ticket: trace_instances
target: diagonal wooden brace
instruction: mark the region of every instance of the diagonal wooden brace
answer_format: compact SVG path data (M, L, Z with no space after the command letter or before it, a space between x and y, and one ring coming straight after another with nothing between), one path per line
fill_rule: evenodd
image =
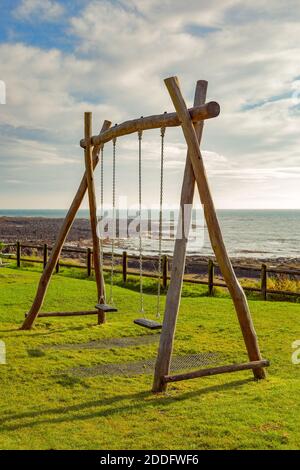
M211 243L213 249L234 304L244 339L250 361L259 361L262 359L257 338L245 294L236 277L226 250L210 190L198 141L198 137L181 92L178 80L175 76L164 80L181 123L182 128L188 147L188 153L192 166L200 197L201 202L204 208L204 212ZM164 369L169 369L170 360L172 352L173 342L179 305L178 299L175 299L172 306L172 299L167 298L165 315L156 367L153 387L153 391L163 391L167 385L163 383L163 375L168 375L169 371L163 372ZM265 378L265 370L261 367L253 370L255 378ZM174 262L176 263L176 254L174 250ZM168 326L171 327L168 331Z
M21 328L23 330L27 330L31 328L42 306L53 271L55 268L60 256L61 251L71 228L78 210L87 190L87 183L86 172L84 174L78 189L62 225L56 241L54 245L46 266L40 279L35 298L30 310ZM94 146L93 153L93 169L97 166L99 159L99 153L101 146ZM104 121L101 132L103 132L111 127L111 121Z
M175 242L171 276L169 288L167 294L164 318L155 370L153 386L153 391L157 392L165 390L168 384L162 378L169 374L177 319L180 302L184 272L188 237L188 231L190 227L191 215L191 209L193 202L195 187L195 178L191 160L187 152L180 202L180 217L178 221L178 226L182 236L177 236ZM194 101L194 106L199 106L203 103L205 103L207 90L207 81L199 80L196 85ZM194 124L199 144L200 144L203 130L204 122L201 121Z

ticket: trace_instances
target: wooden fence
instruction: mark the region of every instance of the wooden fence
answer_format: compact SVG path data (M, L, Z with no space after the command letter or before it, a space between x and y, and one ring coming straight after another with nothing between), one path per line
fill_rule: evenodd
M243 286L243 290L247 291L260 293L263 300L267 300L269 294L275 294L287 296L300 297L300 292L268 289L268 274L292 276L300 279L300 269L288 269L268 267L265 263L259 267L255 267L239 265L233 265L234 269L240 271L245 271L253 273L257 273L256 279L260 278L260 287ZM21 267L21 262L37 263L42 264L45 268L48 258L48 254L52 247L47 244L37 245L23 243L19 242L5 244L5 246L15 250L15 254L9 253L3 254L9 259L16 260L17 267ZM85 263L69 263L59 260L56 266L56 272L59 272L60 267L64 267L84 269L88 277L92 275L93 265L93 250L90 248L85 249L73 247L64 247L62 253L76 253L80 255L85 255ZM209 295L213 295L214 291L214 287L221 287L226 288L226 284L219 279L216 279L215 270L218 266L213 260L209 259L207 263L200 263L198 264L207 267L206 274L207 279L202 279L192 278L185 276L183 281L187 283L207 285ZM122 274L123 283L126 284L129 275L139 275L138 269L128 267L128 261L131 260L138 262L140 256L129 254L126 250L121 253L114 253L115 258L119 259L119 263L120 268L113 270L117 273ZM173 259L163 254L162 265L161 280L163 288L167 288L169 278L169 269ZM22 249L35 249L41 251L43 256L39 259L30 258L22 256ZM157 268L154 272L145 271L143 274L145 277L158 278ZM151 261L158 264L158 258L153 256L143 256L143 261ZM104 265L104 271L110 271L111 267ZM105 256L110 257L111 253L105 253Z

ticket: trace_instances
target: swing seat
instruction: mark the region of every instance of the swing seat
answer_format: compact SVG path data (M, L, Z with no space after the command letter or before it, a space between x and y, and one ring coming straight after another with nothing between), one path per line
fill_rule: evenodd
M118 311L117 308L114 307L107 304L102 304L100 303L95 306L96 309L101 311L105 313L113 312L117 312Z
M148 319L140 318L134 320L134 323L145 328L153 330L161 329L162 328L162 324L156 321Z

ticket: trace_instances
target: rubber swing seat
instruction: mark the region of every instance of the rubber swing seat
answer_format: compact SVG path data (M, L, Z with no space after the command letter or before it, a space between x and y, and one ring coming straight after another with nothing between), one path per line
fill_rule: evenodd
M162 328L162 324L156 321L142 318L140 318L134 320L134 323L145 328L153 330L161 329Z
M114 307L107 304L102 304L100 303L96 305L95 308L101 311L106 313L113 312L117 312L118 310Z

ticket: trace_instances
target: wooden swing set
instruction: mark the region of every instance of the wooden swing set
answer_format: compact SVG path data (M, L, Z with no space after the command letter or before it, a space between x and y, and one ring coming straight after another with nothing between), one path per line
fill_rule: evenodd
M182 95L177 77L172 77L164 80L175 108L176 112L150 116L128 121L111 127L111 122L105 120L99 135L92 136L92 113L85 113L84 128L84 138L80 143L85 155L85 172L73 201L63 223L39 283L36 295L30 310L26 315L21 329L26 330L30 329L37 317L98 315L98 324L103 324L106 319L106 314L117 310L114 305L112 295L112 286L114 270L113 257L114 247L112 243L112 258L110 304L106 303L106 293L103 272L103 250L102 243L97 234L97 211L94 178L94 170L101 158L101 213L103 208L103 146L111 140L113 143L113 219L115 219L115 154L117 138L134 133L138 133L139 139L139 209L140 225L139 236L141 313L143 313L142 268L141 199L141 148L142 132L149 129L161 129L161 171L159 233L159 261L161 257L163 158L164 130L169 127L181 126L188 148L182 185L178 226L181 236L177 236L175 242L170 282L167 294L163 323L142 317L134 321L137 325L152 329L161 329L160 341L154 374L153 391L158 392L166 390L167 384L171 382L243 370L252 370L255 378L260 379L265 378L265 369L270 363L266 360L262 359L246 296L236 277L224 243L210 190L200 149L204 120L217 117L221 111L217 102L206 102L207 82L202 80L197 81L193 108L188 109ZM188 234L191 218L191 210L196 184L204 211L208 231L212 247L224 279L233 301L249 358L249 362L204 369L177 375L170 375L170 366L184 274ZM90 217L93 245L93 254L98 303L93 310L69 312L40 312L51 277L58 261L63 247L86 191L88 192ZM160 279L158 279L158 299L157 316L159 316Z

